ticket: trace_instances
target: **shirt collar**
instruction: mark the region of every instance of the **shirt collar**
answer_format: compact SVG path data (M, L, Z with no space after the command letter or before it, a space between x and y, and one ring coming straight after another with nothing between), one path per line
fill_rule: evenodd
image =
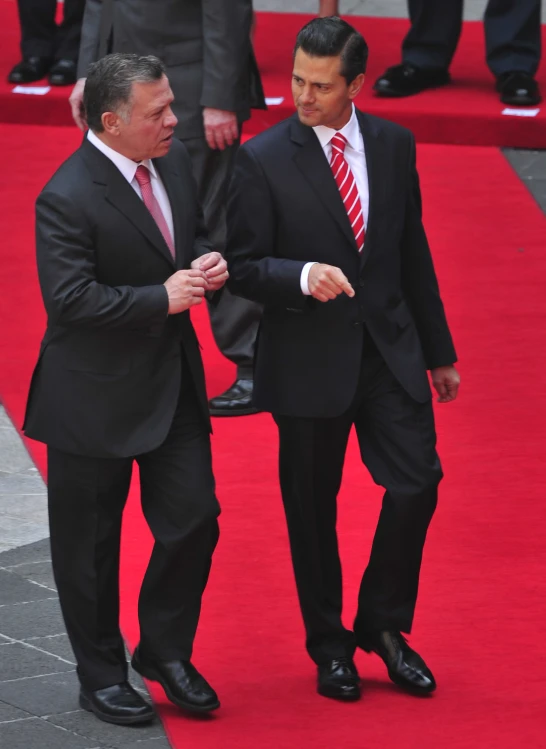
M335 134L339 133L345 137L350 147L356 151L363 151L362 141L360 137L360 129L355 108L353 104L351 117L345 126L339 131L326 126L317 126L313 128L323 149L328 145Z
M113 149L103 142L93 131L89 130L87 134L88 141L112 161L128 182L131 183L134 179L138 165L142 165L148 168L153 178L157 178L157 173L154 165L150 159L146 159L139 163L132 160Z

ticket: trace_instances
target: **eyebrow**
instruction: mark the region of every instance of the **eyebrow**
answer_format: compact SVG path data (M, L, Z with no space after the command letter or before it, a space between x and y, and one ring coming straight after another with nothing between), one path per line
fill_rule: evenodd
M328 86L333 84L330 82L311 81L312 85L324 86ZM293 77L300 79L298 80L303 80L303 78L295 73L292 73Z

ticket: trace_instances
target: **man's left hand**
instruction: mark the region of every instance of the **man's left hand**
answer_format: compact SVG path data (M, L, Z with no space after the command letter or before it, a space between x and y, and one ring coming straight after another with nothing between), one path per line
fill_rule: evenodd
M231 145L238 139L239 131L237 117L234 112L206 107L203 110L203 120L206 140L210 148L222 150Z
M432 383L438 394L438 403L445 403L450 402L456 399L460 382L460 378L459 374L454 366L444 366L431 370Z
M210 252L198 258L191 263L191 269L198 270L204 272L207 284L205 288L208 291L218 291L225 283L229 276L227 269L227 262L219 252Z

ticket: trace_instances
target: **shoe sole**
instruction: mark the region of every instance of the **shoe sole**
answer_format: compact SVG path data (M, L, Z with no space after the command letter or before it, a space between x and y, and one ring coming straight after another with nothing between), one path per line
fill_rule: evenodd
M153 669L142 668L140 664L136 665L134 660L131 665L135 671L148 680L160 683L164 690L167 697L172 703L188 712L199 714L206 714L219 708L220 704L219 700L209 706L203 707L193 705L178 698L172 693L168 685L164 683L159 674Z
M341 695L337 693L331 693L327 690L317 688L318 694L324 697L340 701L347 702L353 702L358 701L361 697L360 693L353 695Z
M211 416L222 417L226 417L243 416L256 414L261 412L259 410L252 407L234 410L220 409L210 408L209 412Z
M79 701L80 707L85 710L94 714L99 719L105 722L118 725L132 725L148 723L154 720L155 714L153 713L147 717L139 716L115 717L97 710L88 698L81 694L80 693Z

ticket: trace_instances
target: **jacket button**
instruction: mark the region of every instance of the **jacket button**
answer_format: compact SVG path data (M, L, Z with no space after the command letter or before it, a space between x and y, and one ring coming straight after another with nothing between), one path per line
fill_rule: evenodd
M364 279L360 279L359 281L359 285L360 287L364 287L365 283Z
M353 327L357 327L361 325L362 323L359 321L355 321L352 323Z

